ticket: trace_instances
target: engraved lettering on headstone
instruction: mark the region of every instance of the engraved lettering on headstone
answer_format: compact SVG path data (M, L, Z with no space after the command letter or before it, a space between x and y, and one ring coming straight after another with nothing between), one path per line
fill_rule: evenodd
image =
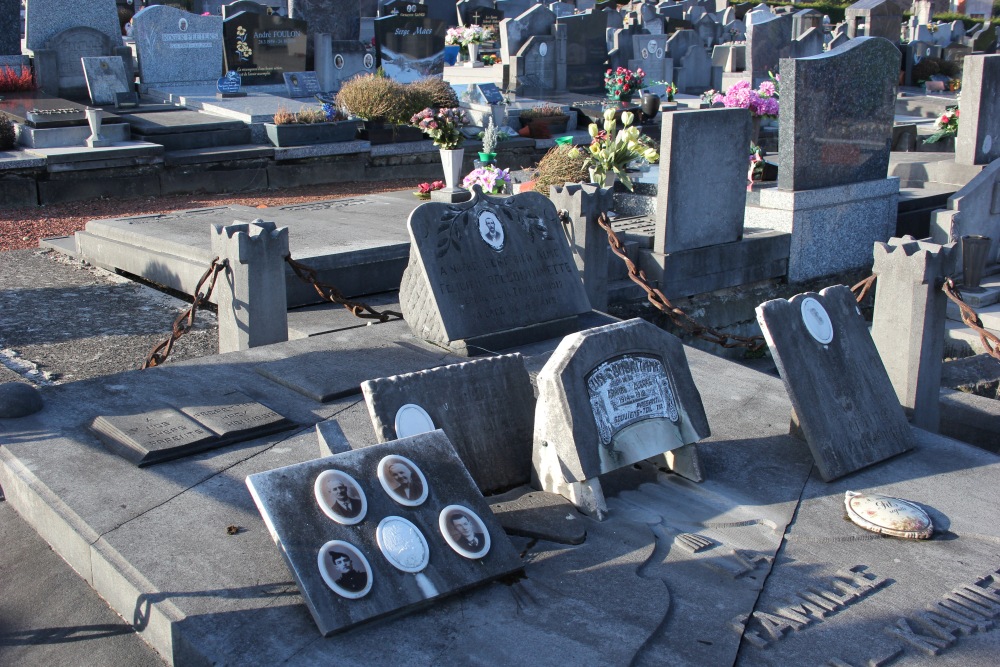
M587 382L591 405L602 445L607 447L615 434L628 425L650 418L665 418L676 424L679 418L676 404L668 376L661 360L653 357L636 355L620 357L603 363L588 375Z

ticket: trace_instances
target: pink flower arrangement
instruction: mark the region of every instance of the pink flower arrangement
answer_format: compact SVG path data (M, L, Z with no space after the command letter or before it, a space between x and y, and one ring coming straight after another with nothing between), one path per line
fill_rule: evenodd
M644 83L645 72L640 68L634 71L624 67L617 67L615 70L607 69L605 76L605 85L609 98L616 99L623 99L631 96L637 93Z
M440 109L426 108L411 118L410 124L420 129L433 140L435 146L447 150L456 149L461 146L464 139L459 128L469 124L465 111L459 108L446 108Z
M737 82L726 91L725 95L716 94L713 99L713 103L721 103L728 108L748 108L755 117L777 117L779 112L778 88L776 84L778 80L776 76L771 80L762 82L756 91L752 88L749 82L745 80Z
M444 189L446 185L443 181L435 181L430 183L425 182L418 185L418 191L412 193L419 199L429 199L432 191Z
M487 165L475 169L466 176L463 180L462 187L470 190L474 185L479 185L485 193L492 194L502 194L508 191L511 186L511 179L508 169L501 169L493 165Z

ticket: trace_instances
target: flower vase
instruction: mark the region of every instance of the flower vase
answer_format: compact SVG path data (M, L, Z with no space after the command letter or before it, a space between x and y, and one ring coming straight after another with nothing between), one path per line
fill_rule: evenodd
M599 183L594 168L589 169L591 182L605 188L611 188L615 185L617 178L617 174L612 171L605 174L603 183Z
M468 67L482 67L483 65L480 58L480 54L481 44L477 43L471 43L467 45L469 60Z
M106 140L101 136L102 112L100 109L92 108L87 108L85 113L91 133L90 137L85 140L88 147L101 147L111 145L110 141Z
M443 167L447 192L463 191L458 185L461 181L461 176L464 154L464 149L461 148L457 149L440 149L440 154Z

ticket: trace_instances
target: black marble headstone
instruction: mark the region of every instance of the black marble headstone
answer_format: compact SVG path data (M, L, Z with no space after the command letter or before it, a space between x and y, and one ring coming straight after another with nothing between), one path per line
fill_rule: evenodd
M321 634L327 636L375 619L426 605L433 598L441 598L521 569L521 561L443 431L436 431L248 476L246 484L288 567ZM390 492L384 464L387 457L402 458L419 470L412 478L422 478L426 497L418 503L397 500ZM347 520L337 518L324 493L324 480L332 478L343 481L352 500L359 501L362 509ZM474 524L478 545L474 552L461 546L449 520L458 511ZM333 563L347 554L350 570L337 571ZM394 523L396 529L380 533L379 527ZM403 571L389 559L407 566L416 571Z
M392 0L383 5L381 15L384 17L393 15L403 17L418 17L423 18L428 16L428 6L413 0Z
M240 12L225 21L223 29L226 71L234 70L240 73L244 85L282 84L284 72L300 72L306 70L307 26L306 22L274 15L264 15L248 12Z
M447 30L447 23L435 19L414 17L390 16L374 20L377 61L377 66L383 68L387 75L398 81L409 82L428 76L443 73L444 59L444 41Z
M568 90L575 92L593 92L604 87L604 76L608 54L606 39L607 19L601 11L583 14L559 17L556 23L566 25L566 82Z

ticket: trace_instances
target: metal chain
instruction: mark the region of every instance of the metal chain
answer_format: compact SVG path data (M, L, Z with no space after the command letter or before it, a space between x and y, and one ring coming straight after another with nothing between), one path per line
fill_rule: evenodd
M228 267L228 261L215 257L196 285L193 302L189 308L175 319L170 336L151 350L141 368L143 370L157 366L163 363L171 353L174 343L194 326L197 309L207 303L213 291L219 273ZM211 278L207 291L202 293L202 288L208 278Z
M987 354L1000 361L1000 339L983 327L983 323L974 309L966 304L961 298L960 293L951 277L944 279L943 289L948 298L952 300L960 309L962 321L977 333Z
M670 317L674 324L693 336L725 348L745 347L752 352L760 351L766 344L762 336L748 337L725 333L699 323L671 303L660 290L651 286L644 272L636 267L626 253L624 245L613 230L607 212L602 212L597 221L600 226L607 234L612 251L625 262L630 279L644 289L651 304Z
M856 295L856 302L860 304L867 296L875 284L877 278L877 274L873 274L852 286L850 289Z
M388 322L392 317L403 319L402 313L388 310L379 312L365 303L348 300L335 286L319 281L316 270L300 262L293 260L289 254L284 258L299 279L312 285L320 297L332 303L338 304L343 306L358 318L369 319L376 319L380 322Z

